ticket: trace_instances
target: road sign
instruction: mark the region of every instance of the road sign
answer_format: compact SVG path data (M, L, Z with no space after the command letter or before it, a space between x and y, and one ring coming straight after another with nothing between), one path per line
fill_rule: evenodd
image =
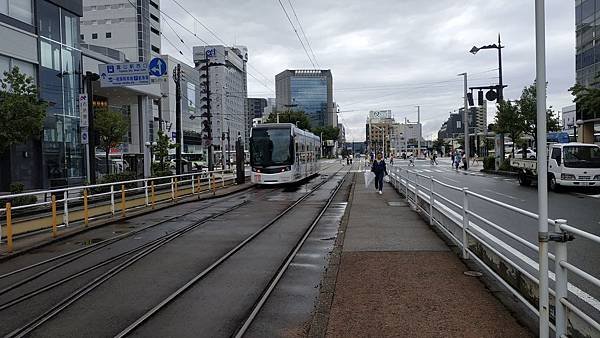
M164 76L167 72L167 65L165 61L161 58L156 57L158 58L153 58L150 62L148 66L150 75L157 77L159 77Z
M144 62L136 62L132 63L108 64L98 64L101 84L101 87L117 87L137 85L148 85L150 82L150 77L148 69L148 64Z
M88 144L89 142L89 136L88 127L82 127L81 130L81 144Z
M80 126L83 127L88 127L89 125L88 99L88 95L86 94L79 94L79 99L80 121Z

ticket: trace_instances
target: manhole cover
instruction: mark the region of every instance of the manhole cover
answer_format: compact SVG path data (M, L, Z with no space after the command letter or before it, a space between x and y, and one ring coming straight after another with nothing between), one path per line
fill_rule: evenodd
M475 277L481 277L482 275L482 273L477 271L465 271L464 274L468 276Z
M403 206L404 204L403 202L397 201L390 201L388 202L387 202L389 206Z

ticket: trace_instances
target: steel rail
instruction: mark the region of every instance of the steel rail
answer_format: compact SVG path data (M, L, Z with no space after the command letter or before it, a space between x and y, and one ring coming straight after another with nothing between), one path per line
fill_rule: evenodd
M171 294L124 329L114 337L119 338L124 337L128 335L178 297L184 293L197 282L202 279L220 265L227 260L237 252L288 213L314 193L320 187L331 180L331 178L341 171L341 169L329 176L327 180L322 181L276 216L253 233L210 265Z
M150 246L146 247L130 258L111 269L75 291L65 298L60 301L54 306L33 320L21 327L9 333L4 337L23 337L59 313L70 305L90 292L134 263L175 239L188 232L209 221L213 220L234 210L248 203L248 201L243 202L207 218L192 224L167 235L159 241Z
M251 312L234 336L237 338L241 338L248 329L275 288L303 245L331 204L333 200L342 186L346 178L347 173L339 183L330 196L327 201L306 231L291 252L287 256L285 261L267 287L263 292L261 297L255 305Z
M99 249L146 230L153 227L178 219L202 210L210 208L224 201L219 200L188 212L164 219L160 221L133 231L103 240L94 244L68 252L55 257L50 258L43 261L32 264L4 274L0 275L0 279L6 278L15 274L23 272L39 266L44 265L63 258L79 253L83 251L91 250L76 256L76 258L80 258ZM0 290L0 295L13 288ZM52 267L57 268L64 264L60 263ZM234 197L240 193L237 193L228 197ZM50 270L46 272L52 271Z

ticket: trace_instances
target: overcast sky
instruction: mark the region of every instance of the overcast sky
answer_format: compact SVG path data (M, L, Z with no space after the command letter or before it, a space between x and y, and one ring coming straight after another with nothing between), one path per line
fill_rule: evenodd
M497 54L495 50L482 50L476 56L468 52L474 45L480 46L495 43L500 32L503 45L503 83L509 86L505 89L505 99L517 99L523 87L532 83L535 77L534 1L518 0L491 1L471 0L464 1L448 0L425 1L421 0L301 0L281 0L302 37L289 2L293 5L321 69L331 69L334 81L334 99L340 107L339 121L347 127L347 140L363 141L365 137L365 120L369 110L390 109L397 120L417 120L416 105L420 105L424 138L434 135L451 112L462 106L463 81L455 74L469 72L469 86L497 84ZM173 46L163 38L162 50L191 64L191 46L203 44L201 39L211 44L220 44L219 40L173 2L178 2L227 44L247 45L249 52L249 72L248 83L249 97L274 97L274 75L285 69L309 69L313 67L303 49L277 0L161 0L162 10L189 30L196 33L195 37L167 18L162 19L162 31ZM565 0L546 0L546 13L548 103L556 110L573 103L568 89L575 81L575 44L574 1ZM488 123L492 122L494 105L489 103Z

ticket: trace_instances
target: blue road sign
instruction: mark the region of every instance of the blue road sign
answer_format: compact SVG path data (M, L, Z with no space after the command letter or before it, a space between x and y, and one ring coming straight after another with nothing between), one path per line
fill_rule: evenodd
M150 75L158 77L160 77L166 74L167 72L167 65L165 61L161 58L156 57L158 58L154 58L150 61L148 66Z

